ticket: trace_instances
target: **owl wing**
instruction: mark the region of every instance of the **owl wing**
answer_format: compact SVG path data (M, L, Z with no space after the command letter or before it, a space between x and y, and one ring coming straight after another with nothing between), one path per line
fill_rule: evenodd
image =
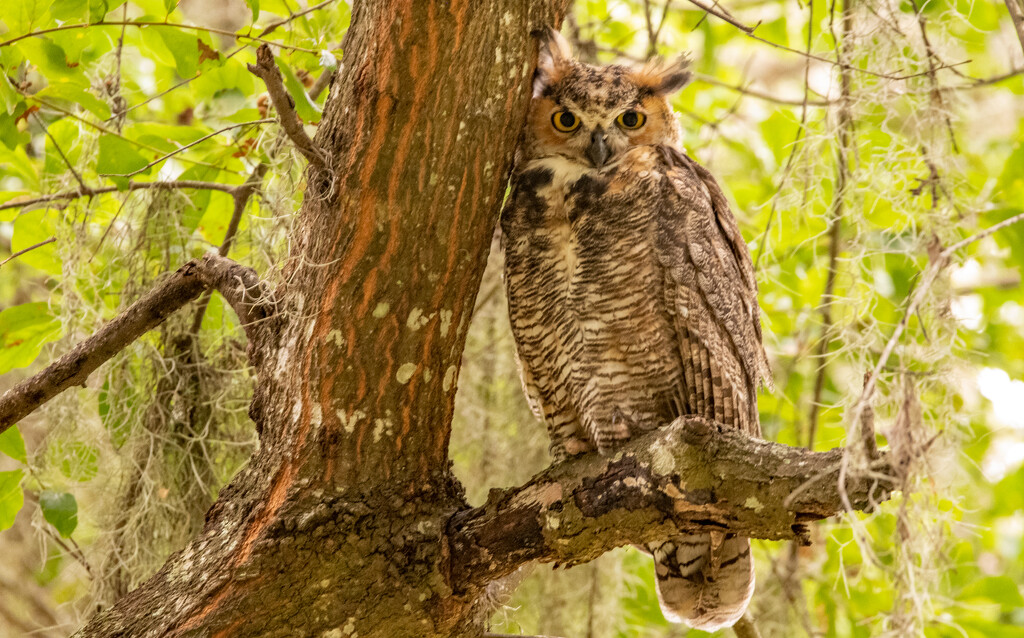
M684 386L681 399L687 413L701 415L760 436L756 404L756 389L762 383L771 383L770 370L763 346L757 298L757 286L751 258L724 195L711 174L693 160L675 149L659 147L663 159L662 210L657 219L656 235L659 255L666 272L666 305L674 317L683 365Z

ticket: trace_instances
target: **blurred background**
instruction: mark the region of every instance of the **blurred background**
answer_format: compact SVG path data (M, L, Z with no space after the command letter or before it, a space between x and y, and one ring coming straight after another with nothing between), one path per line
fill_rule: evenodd
M765 438L821 451L844 444L866 372L878 369L873 401L879 443L894 451L903 492L870 513L816 524L811 547L755 540L758 586L750 613L764 636L1024 636L1024 302L1020 279L1024 256L1024 223L978 238L977 233L1024 211L1024 32L1019 38L1010 14L1014 2L734 0L730 2L577 0L562 30L585 62L627 63L688 53L697 79L675 98L688 152L715 173L730 199L756 262L767 348L778 386L758 400ZM51 3L4 3L0 12L0 211L0 392L57 358L149 289L156 276L214 248L274 279L288 249L288 231L303 194L302 162L273 125L261 83L245 69L260 40L272 41L300 117L315 128L351 12L344 1L254 0L218 3L165 0L56 0ZM63 394L0 438L0 636L62 636L148 576L199 527L217 492L246 461L256 441L246 413L252 380L246 367L244 334L218 296L182 311L99 370L84 388ZM490 488L518 485L548 464L546 432L527 409L519 384L501 279L500 242L495 237L461 369L451 454L471 503L483 503ZM528 567L495 592L491 632L586 638L702 636L660 618L648 556L622 548L572 570ZM937 267L940 250L967 239L946 268ZM202 182L193 188L153 188L156 180ZM256 185L244 199L216 186Z

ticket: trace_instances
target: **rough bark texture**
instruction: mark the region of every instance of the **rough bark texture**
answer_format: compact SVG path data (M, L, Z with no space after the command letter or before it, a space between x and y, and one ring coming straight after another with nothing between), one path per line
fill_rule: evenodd
M519 489L495 493L484 508L469 509L450 471L448 444L460 360L475 299L528 100L536 46L529 33L559 22L568 0L426 1L356 3L344 48L346 54L313 143L326 159L310 176L282 285L270 295L248 273L215 272L185 291L193 299L205 285L220 288L249 327L250 351L258 380L250 412L260 434L260 448L209 509L203 531L148 581L89 622L80 636L180 636L465 637L481 635L480 592L487 584L531 560L581 563L614 546L670 536L675 530L714 527L767 538L800 536L800 523L842 511L834 474L840 452L817 454L760 442L692 418L640 439L610 458L588 456L549 469ZM858 480L846 487L857 508L884 497L888 484Z

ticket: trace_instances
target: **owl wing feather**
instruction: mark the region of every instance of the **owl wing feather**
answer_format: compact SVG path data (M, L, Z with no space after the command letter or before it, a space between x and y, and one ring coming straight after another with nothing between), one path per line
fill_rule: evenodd
M681 393L688 413L706 416L728 426L738 427L752 434L759 435L755 395L758 384L770 382L770 371L763 346L757 302L757 285L750 256L724 195L711 174L689 157L670 147L660 146L664 172L661 213L657 220L656 236L660 258L666 270L666 300L669 311L674 314L686 386Z
M678 150L659 146L663 162L660 214L656 217L655 240L665 272L665 308L673 318L683 370L679 401L687 414L700 415L756 436L761 435L756 405L756 386L771 379L763 346L757 302L757 288L752 262L724 195L709 172ZM665 616L681 620L695 628L711 631L733 624L745 611L755 586L749 540L741 536L712 532L685 535L649 546L655 557L659 599Z

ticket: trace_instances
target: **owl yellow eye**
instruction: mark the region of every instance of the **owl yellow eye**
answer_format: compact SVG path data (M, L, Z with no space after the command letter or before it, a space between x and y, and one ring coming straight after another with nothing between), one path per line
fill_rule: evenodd
M580 126L581 120L568 110L557 112L552 115L552 122L554 127L559 131L568 133L577 129Z
M628 110L620 114L616 119L617 124L626 130L634 130L638 129L644 125L647 117L642 113L632 110Z

